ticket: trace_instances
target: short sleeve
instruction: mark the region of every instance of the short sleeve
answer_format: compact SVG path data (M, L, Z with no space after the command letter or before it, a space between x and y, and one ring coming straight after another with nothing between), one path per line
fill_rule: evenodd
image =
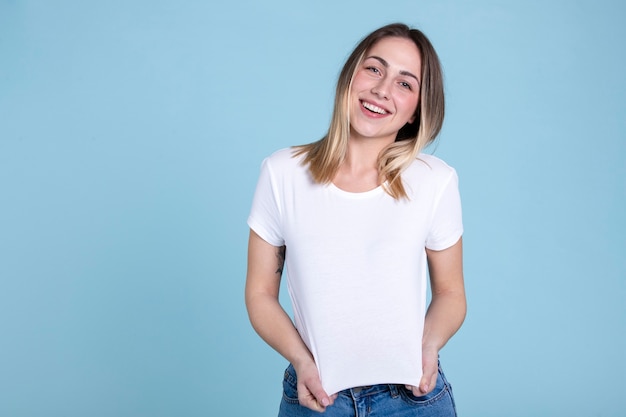
M278 247L284 245L284 241L280 225L280 202L278 196L275 178L272 171L270 162L267 157L261 165L261 169L253 200L250 214L247 222L250 228L264 240L270 244Z
M455 244L463 234L462 213L458 182L458 177L456 171L452 170L439 195L435 201L433 214L430 231L426 241L426 248L433 250L443 250Z

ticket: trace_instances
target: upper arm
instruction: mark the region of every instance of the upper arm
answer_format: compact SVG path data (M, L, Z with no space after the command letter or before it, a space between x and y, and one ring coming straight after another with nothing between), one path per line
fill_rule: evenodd
M274 297L278 297L280 282L285 259L285 246L277 247L270 244L264 240L256 233L251 229L248 244L248 260L245 295L246 293L246 300L257 294L270 295Z
M464 294L463 268L462 255L462 237L455 244L445 249L436 251L427 248L427 254L430 278L433 295L449 292L459 292Z

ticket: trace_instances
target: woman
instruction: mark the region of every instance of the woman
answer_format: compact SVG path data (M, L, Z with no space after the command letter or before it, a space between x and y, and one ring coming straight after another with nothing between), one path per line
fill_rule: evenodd
M437 158L419 152L439 134L444 114L443 82L439 60L429 40L421 32L398 23L380 28L363 39L345 63L337 84L335 106L328 134L318 142L279 151L264 160L248 223L250 227L246 301L251 323L260 336L290 362L283 381L284 393L279 416L306 416L324 412L330 416L350 416L370 412L388 416L456 416L451 390L438 363L438 352L463 323L466 307L462 268L462 223L456 171ZM287 268L288 286L293 306L295 326L278 302L278 293L284 262ZM432 298L426 310L426 276L430 275Z

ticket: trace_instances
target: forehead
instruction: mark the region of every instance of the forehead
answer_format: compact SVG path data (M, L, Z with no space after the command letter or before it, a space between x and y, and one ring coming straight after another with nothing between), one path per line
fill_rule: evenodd
M365 54L365 59L373 56L381 58L388 62L390 67L395 67L400 70L406 70L419 74L421 71L421 54L416 44L410 39L398 37L386 37L373 44Z

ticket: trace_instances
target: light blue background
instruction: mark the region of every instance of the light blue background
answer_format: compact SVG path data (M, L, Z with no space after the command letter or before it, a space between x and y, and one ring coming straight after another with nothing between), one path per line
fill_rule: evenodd
M272 416L277 408L284 360L257 337L248 323L243 302L247 232L246 219L261 159L276 149L319 139L327 129L337 72L356 41L378 26L400 20L425 30L440 53L446 76L448 118L434 153L457 168L461 180L465 225L465 266L470 311L465 326L441 353L462 416L626 416L626 223L626 111L626 10L623 2L603 0L565 1L291 1L54 1L0 0L0 416Z

